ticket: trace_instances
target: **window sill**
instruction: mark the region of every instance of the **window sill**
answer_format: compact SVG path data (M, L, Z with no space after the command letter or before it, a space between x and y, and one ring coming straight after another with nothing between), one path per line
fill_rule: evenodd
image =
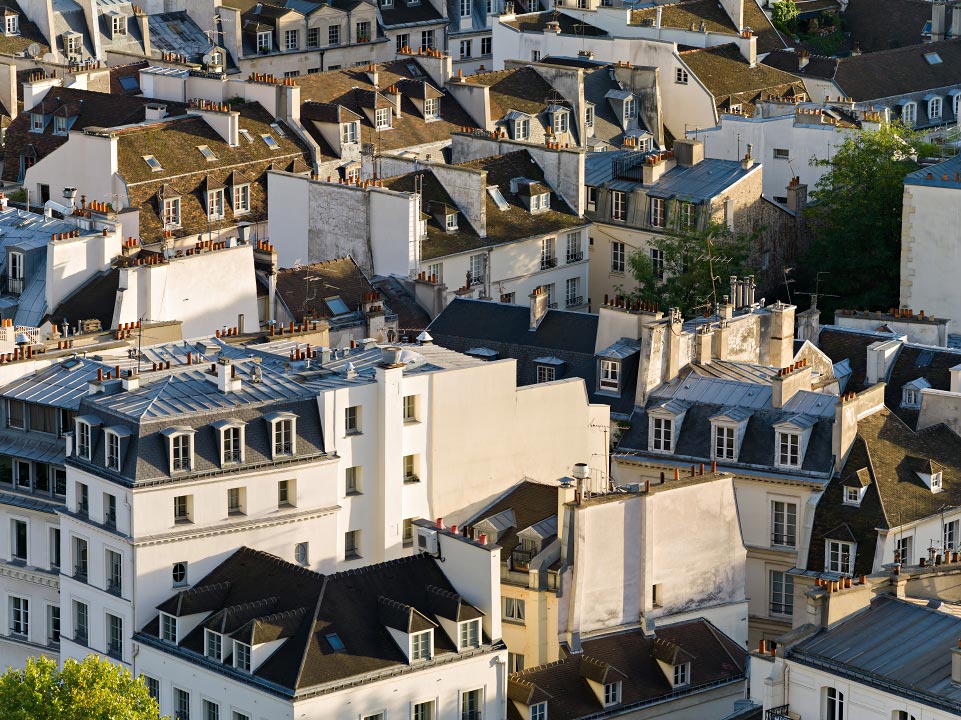
M359 430L349 430L345 433L345 437L349 437L358 436L364 434Z
M278 509L280 510L293 509L297 507L289 502L279 502L278 505Z
M404 540L402 543L402 547L407 548L409 548L413 547L413 540Z
M362 492L355 490L353 491L349 491L345 493L346 497L353 497L362 496L363 494Z
M410 485L417 484L421 482L420 478L416 477L405 477L404 482L405 485Z
M246 516L246 512L239 510L228 511L228 517L244 517Z
M526 620L519 620L511 618L502 617L502 622L512 625L521 626L526 626Z
M354 554L345 554L345 558L344 556L345 561L350 561L355 560L362 559L362 556L356 553L352 553Z
M420 424L420 420L415 418L411 418L413 419L404 419L404 425L416 425Z
M179 526L180 525L192 525L193 523L192 519L186 518L182 518L180 519L175 519L175 525Z

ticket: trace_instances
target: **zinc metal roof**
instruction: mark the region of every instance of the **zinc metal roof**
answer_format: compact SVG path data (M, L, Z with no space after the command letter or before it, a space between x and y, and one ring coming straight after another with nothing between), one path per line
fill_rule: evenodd
M7 430L0 433L0 454L16 458L31 460L44 463L63 464L65 456L65 441L52 435L46 435L39 433L19 433L14 430ZM49 440L42 440L37 438L49 437Z
M55 514L58 507L62 507L63 503L56 503L52 501L8 492L0 492L0 505L7 505L51 514Z
M20 378L0 389L0 397L67 409L76 410L79 406L81 399L87 395L89 381L97 379L97 370L108 367L102 363L78 357L57 363L31 375Z
M655 391L653 395L662 398L674 398L696 403L712 404L760 409L771 409L772 387L768 385L705 377L699 377L691 375L683 379L677 379ZM807 391L798 391L780 410L789 415L800 414L826 418L834 416L836 399L833 395L828 395Z

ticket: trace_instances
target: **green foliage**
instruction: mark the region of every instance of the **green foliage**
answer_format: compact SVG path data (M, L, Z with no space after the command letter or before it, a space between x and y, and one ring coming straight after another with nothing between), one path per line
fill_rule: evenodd
M711 277L715 277L717 301L725 294L730 274L742 276L751 273L748 264L754 237L732 232L723 224L711 223L705 229L669 232L651 239L650 247L661 251L663 259L663 279L658 277L649 252L638 251L629 256L628 263L631 274L639 286L633 294L634 298L657 305L662 309L677 307L688 317L704 310L715 310Z
M899 305L900 242L904 176L919 168L913 148L918 144L919 134L902 126L883 126L879 131L863 130L847 138L838 146L831 160L811 160L812 165L827 168L812 194L814 204L809 210L809 221L813 236L811 246L799 269L798 288L814 290L814 275L819 271L828 271L827 284L821 291L840 296L820 305L829 317L838 307L884 309Z
M9 199L14 202L26 202L26 191L23 187L10 194Z
M777 28L792 35L797 29L799 11L793 0L781 0L772 4L772 21Z
M10 668L0 678L0 716L5 720L160 720L159 708L155 700L151 698L142 679L134 679L129 672L96 655L89 655L83 662L67 659L61 671L54 660L42 657L28 659L25 669Z

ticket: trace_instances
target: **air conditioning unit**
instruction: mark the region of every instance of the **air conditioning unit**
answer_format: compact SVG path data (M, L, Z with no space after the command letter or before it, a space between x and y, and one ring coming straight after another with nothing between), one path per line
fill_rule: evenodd
M438 554L438 542L437 531L431 528L419 527L415 527L417 547L418 551L433 554Z

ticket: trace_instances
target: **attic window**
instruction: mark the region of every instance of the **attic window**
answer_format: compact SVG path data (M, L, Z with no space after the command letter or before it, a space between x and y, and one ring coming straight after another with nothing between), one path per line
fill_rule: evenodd
M636 101L632 96L624 100L623 109L625 121L636 117Z
M347 314L351 311L350 310L340 296L332 296L323 300L334 317Z
M567 111L556 111L553 115L553 129L555 134L567 133L569 129L569 116Z
M247 129L240 128L239 133L248 143L253 143L252 137Z
M391 113L390 108L380 108L375 111L375 127L378 129L387 129L391 127Z
M206 145L201 145L196 147L208 162L212 162L217 160L216 156L210 148Z
M619 704L621 701L621 693L622 683L619 681L616 682L604 684L604 707L608 707Z
M531 195L531 212L545 211L550 209L550 193L543 193L539 194Z
M942 488L942 472L939 471L931 475L931 488L932 492L939 492Z
M251 672L251 646L247 644L234 640L234 667L239 670L246 672Z
M280 146L273 137L272 135L268 134L261 134L261 137L270 150L277 150L281 149Z
M345 645L337 633L332 633L325 635L325 638L335 653L345 652L346 648Z
M425 631L411 634L410 638L411 646L411 652L410 657L411 661L420 660L430 660L433 654L433 630Z
M547 701L536 703L530 706L529 720L547 720Z
M429 98L425 100L424 109L424 115L425 119L435 119L439 117L440 100L437 98Z
M943 63L942 59L937 52L930 52L923 55L925 59L929 65L935 65Z
M66 135L67 131L67 118L62 116L54 116L54 133L58 135Z
M448 232L452 232L458 230L458 214L455 212L446 214L445 219L445 227Z
M111 28L113 36L123 35L127 35L127 20L126 16L118 13L112 16Z
M486 188L488 193L497 206L499 210L503 211L511 209L498 186L490 186Z
M683 663L685 664L678 665L674 667L674 682L673 684L675 688L688 685L690 682L690 663Z
M281 137L285 139L286 135L278 123L276 122L270 124L270 127Z
M44 128L44 119L42 113L31 113L31 132L42 132Z
M10 14L5 16L5 27L4 31L6 36L14 36L19 34L19 16L15 14Z
M480 647L480 619L471 620L459 623L459 650L465 650Z
M846 486L844 490L843 504L847 505L860 506L865 490L865 488L858 487Z
M514 140L528 140L530 133L530 120L526 118L515 120L514 127Z
M146 155L142 156L144 161L146 162L153 172L158 172L163 170L163 168L158 160L152 155Z
M175 616L161 612L160 615L160 637L163 641L176 644L178 640L177 623L177 619Z
M907 408L920 408L920 391L916 388L905 387L903 390L901 406Z

